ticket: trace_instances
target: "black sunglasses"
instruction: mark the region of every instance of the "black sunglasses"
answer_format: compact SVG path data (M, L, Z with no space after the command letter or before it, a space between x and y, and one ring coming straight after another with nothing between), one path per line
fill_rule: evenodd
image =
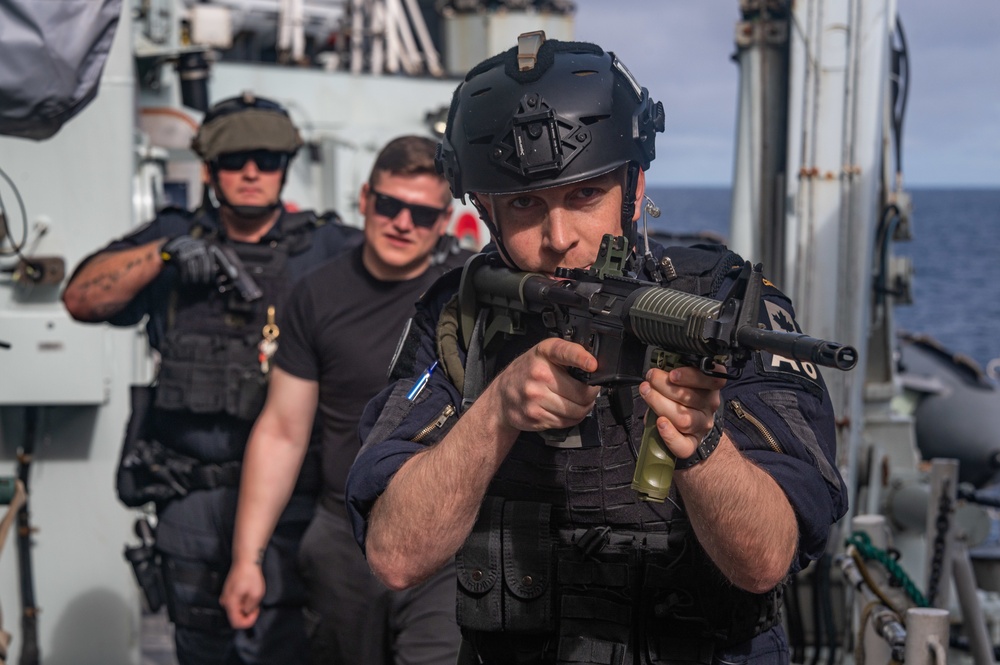
M219 169L230 171L241 171L249 160L253 160L260 172L274 172L282 169L288 164L288 157L287 153L265 150L234 152L221 154L216 158L215 163Z
M391 196L378 192L373 189L371 191L375 198L375 210L377 214L393 219L405 208L409 211L414 225L425 228L431 228L441 216L447 212L447 208L437 208L429 206L413 204L408 203Z

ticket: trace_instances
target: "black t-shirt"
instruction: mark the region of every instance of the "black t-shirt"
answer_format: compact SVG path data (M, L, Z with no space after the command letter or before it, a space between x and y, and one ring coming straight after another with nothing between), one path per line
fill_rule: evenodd
M324 494L342 504L347 474L360 446L356 425L368 401L387 385L388 368L405 323L414 314L414 305L421 295L448 267L460 265L465 256L456 256L445 266L434 266L417 278L403 281L381 281L372 276L362 264L362 248L358 247L336 258L307 276L297 284L285 309L285 317L279 317L280 339L275 361L279 368L299 378L319 382L319 416L322 421L322 449Z

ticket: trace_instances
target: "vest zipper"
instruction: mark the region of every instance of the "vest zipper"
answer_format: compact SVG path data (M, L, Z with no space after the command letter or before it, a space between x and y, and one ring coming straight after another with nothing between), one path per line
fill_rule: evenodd
M727 402L738 418L749 421L759 432L763 437L770 448L775 452L780 453L784 452L777 440L774 436L760 420L752 414L744 409L741 403L738 400L734 399Z
M455 407L451 404L447 404L435 420L424 427L412 438L412 442L419 442L429 434L436 428L438 429L442 428L449 418L456 412Z

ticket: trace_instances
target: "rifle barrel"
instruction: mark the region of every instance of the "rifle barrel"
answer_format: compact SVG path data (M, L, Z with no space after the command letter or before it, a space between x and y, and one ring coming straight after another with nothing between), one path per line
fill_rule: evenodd
M766 351L787 358L800 361L806 361L844 371L851 370L857 363L858 357L857 350L853 347L796 333L771 331L744 326L736 333L739 344L750 348Z

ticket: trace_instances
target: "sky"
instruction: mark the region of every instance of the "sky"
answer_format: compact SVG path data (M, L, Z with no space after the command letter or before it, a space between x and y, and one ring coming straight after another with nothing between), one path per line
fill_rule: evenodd
M740 19L738 0L576 0L575 39L594 42L616 53L654 98L665 103L667 131L657 137L657 158L648 174L652 183L664 185L728 185L732 178L738 76L737 65L731 60L735 23ZM1000 0L897 0L897 9L907 41L910 64L910 93L903 128L903 171L908 186L971 186L1000 188Z

